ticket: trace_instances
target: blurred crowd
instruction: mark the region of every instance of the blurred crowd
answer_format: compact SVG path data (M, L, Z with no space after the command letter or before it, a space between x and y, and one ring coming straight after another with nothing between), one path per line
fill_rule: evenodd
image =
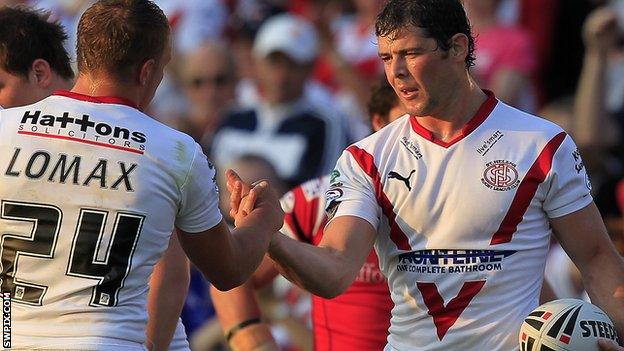
M374 22L383 0L155 0L167 15L173 32L173 59L149 111L155 118L192 136L221 170L234 167L247 182L262 178L272 179L282 192L309 179L330 173L344 147L371 133L366 108L372 86L382 79L383 67L377 56ZM476 36L476 64L471 71L479 83L508 104L551 120L562 126L576 140L591 178L594 196L610 232L620 251L624 252L622 212L624 208L624 142L624 0L463 0ZM276 321L276 338L288 349L309 349L307 302L304 294L281 281L269 292L263 293L266 307ZM214 319L205 282L200 274L195 274L183 318L194 350L219 349L223 337ZM74 52L76 26L81 13L91 4L92 0L0 0L0 5L25 4L50 11L53 17L64 25L69 35L69 52ZM554 245L547 274L558 296L583 297L583 290L564 254Z

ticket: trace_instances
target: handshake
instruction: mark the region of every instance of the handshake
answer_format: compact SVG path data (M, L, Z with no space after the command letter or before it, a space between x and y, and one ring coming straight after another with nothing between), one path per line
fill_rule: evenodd
M283 212L277 195L266 180L261 180L250 184L244 183L235 171L231 170L226 171L227 184L227 188L230 193L230 215L233 219L236 227L243 227L247 226L255 228L262 232L275 233L279 231L283 224L284 212Z

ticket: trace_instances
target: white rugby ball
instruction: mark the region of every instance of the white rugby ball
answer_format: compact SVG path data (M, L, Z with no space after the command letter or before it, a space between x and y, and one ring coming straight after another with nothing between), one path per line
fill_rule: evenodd
M577 299L560 299L549 302L538 307L525 318L519 334L520 351L599 351L597 339L609 339L619 342L614 324L602 310L593 304Z

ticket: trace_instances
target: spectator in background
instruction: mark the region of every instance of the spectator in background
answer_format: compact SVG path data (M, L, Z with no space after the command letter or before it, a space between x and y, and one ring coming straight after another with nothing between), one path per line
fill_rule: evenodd
M209 153L213 136L225 116L226 110L234 104L237 79L237 73L234 60L224 44L210 42L202 45L187 55L182 61L180 72L185 95L189 103L188 112L175 121L174 127L188 134L201 144L205 152Z
M282 14L270 18L260 29L254 43L253 52L256 70L256 82L260 93L258 102L251 104L250 108L228 114L215 136L211 153L213 158L218 165L222 165L244 154L251 154L264 157L276 168L278 175L292 186L330 171L341 150L345 146L347 141L344 128L339 114L312 101L304 91L313 66L318 54L318 36L313 26L304 20L288 14Z
M615 196L617 181L624 176L624 158L621 150L622 146L621 139L624 116L624 106L622 102L624 95L624 50L621 44L624 37L624 28L618 22L617 14L611 7L602 7L593 11L588 17L583 28L583 37L585 44L584 60L575 98L571 124L572 128L571 132L578 141L579 146L587 156L587 166L591 173L596 201L611 232L619 226L611 225L612 220L621 216Z
M222 37L227 21L227 10L223 0L156 0L155 2L161 7L167 17L172 31L174 47L174 51L179 54L189 54L195 50L208 40L218 40Z
M315 0L310 8L308 16L312 18L320 34L322 50L322 55L315 70L315 77L336 91L338 102L348 110L354 110L356 115L361 118L366 119L365 108L369 98L371 86L376 83L377 79L383 70L377 54L376 38L374 32L374 22L383 2L379 0L353 0L355 10L353 14L345 14L338 1L332 0Z
M596 7L595 3L605 0L558 0L550 26L552 30L550 34L551 41L541 77L541 84L544 89L546 103L562 97L574 94L582 64L584 48L580 29L588 14ZM543 11L546 6L542 0L532 0L534 12ZM532 21L538 21L538 17L527 13L523 22L530 26Z
M77 37L76 35L78 24L80 17L85 10L95 2L95 0L33 0L28 2L29 6L49 10L52 18L56 20L66 29L68 36L65 46L70 56L71 62L76 62L75 51Z
M500 0L465 0L465 5L476 39L475 46L478 53L474 71L476 80L485 88L491 89L499 99L513 106L529 112L536 112L536 96L533 82L537 61L530 37L527 32L519 27L505 26L500 23L497 15L497 11Z
M279 177L275 168L268 160L260 156L249 154L245 154L233 159L226 165L226 169L231 169L237 172L241 178L253 182L262 179L268 180L276 193L280 196L286 192L287 186ZM230 198L228 192L224 191L220 193L220 207L230 225L233 226L233 219L229 217L230 205ZM226 181L225 174L223 173L218 175L218 184L222 189L226 189Z
M606 76L611 70L615 70L618 64L624 66L623 53L622 48L618 46L620 39L624 38L624 31L618 23L616 12L606 6L595 10L588 17L583 28L583 37L585 45L584 62L576 94L573 127L573 133L580 146L605 148L613 145L618 142L621 129L618 123L624 122L615 120L614 111L608 111L607 102L609 95L618 94L620 98L624 98L624 92L621 87L613 92L608 83L617 84L622 84L623 74L618 75L619 82L613 82Z
M624 120L616 116L618 108L624 111L623 105L613 106L611 111L608 106L608 98L612 95L618 95L618 100L624 99L624 93L621 87L623 75L616 73L618 66L624 67L624 52L621 46L624 35L623 24L618 23L617 13L607 6L595 10L589 15L583 27L583 40L585 44L585 54L581 74L577 88L574 113L573 132L580 146L597 147L603 149L618 143L621 132L621 124ZM608 76L612 74L617 76L619 81L615 81Z

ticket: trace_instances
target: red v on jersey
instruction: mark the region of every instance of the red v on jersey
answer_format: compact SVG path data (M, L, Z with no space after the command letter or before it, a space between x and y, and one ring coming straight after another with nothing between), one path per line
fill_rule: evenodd
M464 283L457 296L450 300L450 302L444 307L444 301L442 297L439 293L435 283L417 282L417 286L423 297L424 302L428 309L428 312L432 317L437 330L437 334L440 341L442 340L447 332L455 323L461 314L479 292L485 284L485 280L481 281L472 281Z

